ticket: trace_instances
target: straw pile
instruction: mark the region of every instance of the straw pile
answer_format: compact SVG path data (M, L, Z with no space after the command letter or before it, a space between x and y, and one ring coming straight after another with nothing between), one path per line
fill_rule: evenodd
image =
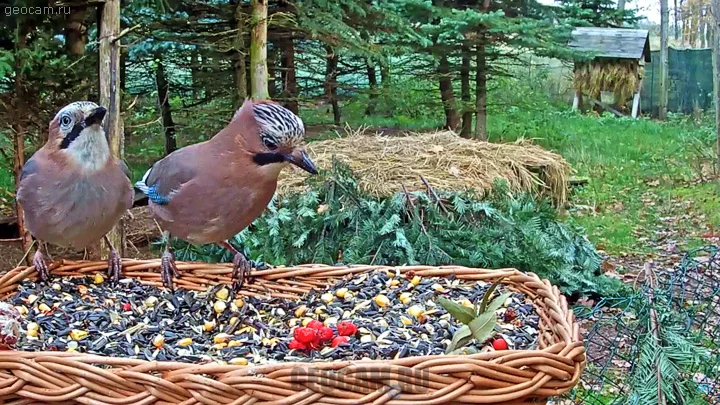
M598 96L601 91L610 91L614 93L617 100L624 104L637 90L644 72L643 68L636 60L619 60L611 62L605 61L595 61L587 63L575 64L574 85L576 90L592 96Z
M321 170L331 167L333 155L350 166L357 177L362 191L375 196L388 196L402 190L402 184L410 191L427 190L422 178L438 190L457 191L473 189L481 195L491 189L495 179L505 179L513 192L531 192L551 197L560 206L566 202L568 179L571 169L568 163L559 155L523 140L512 144L495 144L461 138L451 131L420 134L406 134L401 136L365 135L360 130L346 137L315 142L308 145L308 152ZM278 192L280 195L303 190L304 177L299 170L290 171L285 170L279 179Z

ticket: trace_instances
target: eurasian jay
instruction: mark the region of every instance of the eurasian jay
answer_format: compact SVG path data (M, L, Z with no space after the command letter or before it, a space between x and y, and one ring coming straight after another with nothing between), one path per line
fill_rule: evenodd
M180 276L169 248L170 234L193 244L218 244L234 253L232 277L235 290L240 289L252 266L242 254L227 241L248 226L259 217L274 195L280 171L289 164L293 164L312 174L317 174L317 170L304 148L304 126L301 118L275 102L246 100L227 126L207 141L182 148L157 161L135 185L149 197L149 209L161 228L166 243L161 262L161 273L163 284L172 290L172 277Z
M49 278L48 270L42 250L47 251L46 243L82 249L104 237L110 248L108 271L111 279L118 282L121 271L121 258L106 235L132 206L134 193L127 166L122 161L111 154L102 123L107 109L87 100L69 104L59 111L49 125L49 140L23 166L18 185L16 199L23 209L27 228L40 244L34 256L33 263L43 281Z

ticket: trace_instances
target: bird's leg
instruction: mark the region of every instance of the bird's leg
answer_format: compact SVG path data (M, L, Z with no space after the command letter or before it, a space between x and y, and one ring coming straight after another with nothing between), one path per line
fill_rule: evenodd
M161 274L162 282L164 286L174 292L173 277L180 277L180 273L177 268L175 262L174 255L170 251L169 244L170 246L170 234L167 230L162 233L166 243L164 252L161 259Z
M49 277L49 272L48 267L46 263L45 258L42 252L43 248L47 252L47 246L43 242L39 242L37 251L34 255L33 260L33 264L38 273L39 277L42 282L48 281Z
M107 235L103 237L107 245L111 248L108 258L108 274L113 283L118 283L120 279L122 271L122 260L119 254L111 242Z
M227 241L218 243L222 246L234 253L232 277L234 291L239 291L247 278L250 283L250 274L252 265L243 254L236 249Z

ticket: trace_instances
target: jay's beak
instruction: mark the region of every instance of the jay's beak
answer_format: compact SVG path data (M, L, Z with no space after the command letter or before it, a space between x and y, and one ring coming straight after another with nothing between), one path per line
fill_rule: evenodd
M88 127L96 124L100 124L104 118L106 114L107 110L105 107L100 106L95 109L90 115L86 117L84 122L86 127Z
M299 149L290 154L286 156L287 161L314 175L318 173L317 169L314 163L310 158L306 151L301 149Z

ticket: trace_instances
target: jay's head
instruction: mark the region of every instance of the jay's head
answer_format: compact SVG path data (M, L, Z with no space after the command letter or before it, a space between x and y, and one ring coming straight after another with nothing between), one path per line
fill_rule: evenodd
M107 110L103 107L89 101L79 101L66 105L59 111L51 122L49 128L49 138L52 145L58 149L74 155L78 155L82 152L90 148L96 147L98 142L107 145L104 130L102 126L102 122Z
M268 101L253 102L248 100L236 114L236 118L249 114L251 110L255 123L256 132L249 136L256 137L251 143L254 163L263 166L272 165L281 168L288 164L293 164L312 174L318 174L317 168L305 150L305 130L302 120L288 109L276 103Z

